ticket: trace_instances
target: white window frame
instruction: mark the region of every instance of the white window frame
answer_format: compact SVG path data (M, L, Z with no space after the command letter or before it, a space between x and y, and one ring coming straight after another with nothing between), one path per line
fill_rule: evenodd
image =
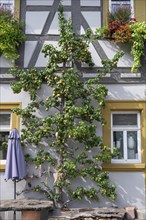
M140 112L136 111L115 111L111 112L111 149L113 153L113 132L116 131L122 131L123 133L123 141L124 147L123 145L124 154L124 158L116 158L112 159L111 163L133 163L131 164L137 163L141 163L141 129L140 116ZM113 124L113 115L115 114L137 114L137 126L130 126L126 125L122 126L118 126L114 127ZM127 156L127 132L129 131L137 131L137 149L138 153L137 154L137 158L135 159L128 159Z
M10 125L11 126L7 127L0 125L0 132L10 132L10 131L12 127L12 112L10 111L1 111L0 114L6 114L10 115ZM0 158L0 164L6 164L6 158L5 160L1 160Z
M114 4L118 4L119 6L129 3L131 6L131 16L134 17L134 0L124 1L125 0L118 1L114 0L114 2L111 1L113 0L109 0L109 11L111 12L113 2Z

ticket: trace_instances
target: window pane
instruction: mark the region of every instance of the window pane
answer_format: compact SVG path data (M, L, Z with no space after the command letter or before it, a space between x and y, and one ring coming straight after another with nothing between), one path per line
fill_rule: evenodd
M126 2L126 1L130 2L130 0L110 0L113 2Z
M118 148L119 151L121 155L116 159L123 159L124 157L123 141L123 132L121 131L114 131L113 134L113 146Z
M127 147L128 155L128 159L137 159L138 152L137 145L137 131L127 131Z
M133 125L137 125L137 114L113 114L113 126L130 125L128 126Z
M8 114L4 113L1 113L3 114L0 114L0 126L1 130L3 128L10 128L11 114L6 113Z
M0 8L6 9L12 11L13 13L14 7L14 0L0 0Z
M131 9L131 1L129 0L111 0L111 11L114 12L120 7L126 7L130 9Z
M112 10L112 12L114 12L120 7L122 6L118 4L112 4L111 8ZM123 4L122 7L127 8L129 8L130 10L131 6L130 4Z
M2 149L2 143L5 142L7 143L8 141L9 132L0 132L0 160L5 160L6 159L6 155L7 151L6 149Z

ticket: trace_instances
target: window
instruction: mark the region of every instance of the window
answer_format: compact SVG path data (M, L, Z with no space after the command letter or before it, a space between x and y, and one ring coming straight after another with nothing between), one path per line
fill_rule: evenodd
M11 119L11 112L0 112L0 146L1 147L3 142L7 142L8 141L8 137L10 130L12 126ZM6 149L4 150L3 151L0 147L0 156L0 160L5 160L6 158Z
M19 19L20 13L20 0L0 0L0 10L2 8L10 10L14 15L16 17Z
M114 12L117 8L122 6L125 7L131 8L132 17L134 14L134 4L133 0L109 0L109 10L112 12Z
M10 11L14 12L14 0L0 0L0 8L5 8L3 9L12 10Z
M5 169L6 158L7 150L5 147L3 150L2 143L6 142L7 144L9 133L11 130L11 129L15 128L19 129L19 116L18 116L14 113L12 113L12 109L15 108L20 108L20 103L0 103L0 171L4 171Z
M120 153L119 157L112 160L113 163L117 163L115 162L122 163L139 163L141 158L140 153L141 144L140 141L141 137L140 132L140 113L138 112L111 112L111 146L117 147Z
M106 122L102 129L103 135L103 141L104 145L113 147L113 146L118 147L121 153L120 157L112 159L108 164L104 164L103 168L108 171L126 172L133 171L142 171L145 169L146 159L146 100L137 101L133 100L107 100L106 103L105 108L103 111L103 116Z

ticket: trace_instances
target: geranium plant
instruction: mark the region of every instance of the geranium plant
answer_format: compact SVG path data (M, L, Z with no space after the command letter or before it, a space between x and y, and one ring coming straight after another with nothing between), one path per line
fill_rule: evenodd
M125 42L130 42L131 40L131 30L129 25L122 25L121 27L117 29L113 35L116 42L127 43Z
M14 17L10 10L0 8L0 52L4 57L9 58L13 60L17 59L19 56L18 52L18 48L25 39L25 35L23 32L23 25L19 23L18 19Z
M131 16L130 12L128 8L118 8L117 11L108 14L108 25L96 30L95 35L96 39L108 39L113 40L118 43L129 43L131 46L131 53L134 59L133 65L131 70L132 72L136 72L141 65L141 58L144 54L144 46L146 39L146 23L144 22L137 22L135 18L131 18L130 16Z

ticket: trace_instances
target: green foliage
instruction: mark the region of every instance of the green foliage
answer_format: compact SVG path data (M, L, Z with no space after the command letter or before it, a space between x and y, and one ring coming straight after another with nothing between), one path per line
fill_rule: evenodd
M95 39L104 39L109 38L109 33L108 26L103 26L100 28L96 29L95 34Z
M46 67L42 72L35 69L30 69L26 71L17 69L11 70L12 74L18 78L18 82L12 83L12 88L15 93L20 93L22 89L30 93L30 97L31 101L27 107L23 109L15 109L14 111L22 117L22 123L25 127L22 131L21 140L27 145L31 145L38 151L33 158L27 153L26 158L29 163L34 163L36 167L47 165L52 171L51 176L58 175L54 180L53 189L50 189L47 183L38 185L34 189L35 192L42 192L49 199L53 200L55 204L61 201L64 191L68 196L70 202L73 199L81 199L85 197L89 199L99 200L99 194L109 197L111 199L116 199L115 187L110 182L107 173L102 170L102 163L108 161L115 155L111 153L110 147L103 145L102 138L97 135L97 122L104 124L104 119L102 113L105 103L105 98L107 94L107 89L101 82L101 77L107 73L116 66L118 59L122 56L122 52L118 53L112 60L103 61L103 71L98 74L96 78L83 81L82 73L78 68L78 63L86 63L90 69L94 65L89 49L90 37L93 36L90 30L83 36L78 36L72 29L72 25L71 20L66 21L63 14L63 9L60 4L59 13L60 38L58 43L59 49L49 44L44 47L43 52L46 58L48 56L48 62ZM72 181L77 181L80 177L89 179L95 183L95 187L83 187L80 180L78 185L75 189ZM37 93L41 90L42 82L48 87L51 94L41 100ZM38 111L40 115L44 114L44 117L37 117Z
M131 69L131 72L136 72L141 66L141 59L144 54L144 51L146 39L146 23L144 22L137 22L135 18L131 19L130 18L130 12L128 8L119 8L116 12L108 14L108 25L102 27L98 29L96 29L95 36L96 39L108 39L116 41L114 42L126 43L130 44L131 48L131 53L133 57L134 60L133 65Z
M114 21L121 20L127 23L130 21L131 15L131 9L127 7L118 7L117 10L116 10L113 12L108 12L108 21Z
M19 21L15 18L13 16L9 11L2 9L0 9L0 53L1 53L7 58L9 58L13 60L18 58L19 57L18 52L18 48L25 39L25 36L22 29L23 27L23 25L19 23Z
M0 151L3 151L7 150L7 142L2 142L2 144L0 146Z
M17 71L17 77L19 77L20 81L20 82L15 83L11 85L14 92L15 93L19 93L22 89L22 87L24 91L29 91L30 95L32 100L35 100L36 96L36 91L40 89L43 81L43 77L44 75L43 71L37 72L38 71L34 68L33 68L31 69L30 69L25 72L25 71L20 69L20 70ZM16 70L14 67L11 71L11 72L14 76L16 72Z
M132 34L131 43L132 44L131 53L133 55L134 59L134 63L132 68L132 72L138 71L137 70L137 68L141 66L140 60L143 55L144 55L144 51L146 39L146 23L144 22L135 22L136 23L132 23L130 26Z
M53 201L55 207L55 203L58 201L60 196L58 195L60 194L56 194L50 187L48 187L44 182L42 186L38 185L35 186L33 190L35 190L33 191L39 193L40 191L40 193L44 194L47 199Z

